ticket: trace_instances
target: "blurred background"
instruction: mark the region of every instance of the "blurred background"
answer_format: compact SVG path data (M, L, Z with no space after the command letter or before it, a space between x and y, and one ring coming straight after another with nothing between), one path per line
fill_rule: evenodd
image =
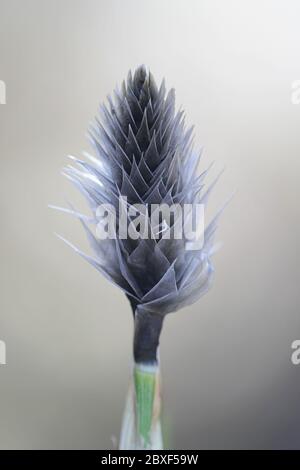
M5 449L71 449L112 448L114 439L118 439L131 364L132 320L129 305L125 297L55 236L57 232L88 251L81 225L71 217L48 209L47 204L65 205L66 197L84 211L85 206L75 190L60 174L69 154L79 156L83 150L91 150L85 136L87 126L96 113L98 105L127 74L128 69L146 63L159 83L164 76L168 86L176 89L177 105L185 108L188 124L195 124L196 148L204 147L202 170L215 160L215 172L224 165L226 170L211 199L211 215L234 189L237 193L223 216L217 235L224 247L215 255L215 281L212 290L196 304L167 318L162 336L161 355L163 378L165 426L169 448L188 449L300 448L299 421L300 368L291 364L291 342L300 338L299 299L299 203L300 107L291 103L291 83L300 78L300 35L299 22L300 6L298 0L218 0L0 0L0 79L6 82L6 105L0 105L0 160L1 254L0 339L7 343L7 366L0 366L0 448Z

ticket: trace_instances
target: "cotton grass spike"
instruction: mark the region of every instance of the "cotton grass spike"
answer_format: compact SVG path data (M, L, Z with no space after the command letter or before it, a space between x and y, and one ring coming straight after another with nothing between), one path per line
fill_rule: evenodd
M75 249L109 280L123 290L130 302L134 317L133 375L124 416L119 448L162 449L160 418L160 396L158 354L159 339L165 315L193 303L208 290L211 284L213 270L210 257L213 249L213 239L219 214L204 230L201 244L197 246L198 237L190 239L185 233L180 237L175 237L176 227L185 228L186 221L175 211L168 220L159 217L154 224L149 210L162 204L183 208L188 205L191 209L190 217L197 205L205 205L215 182L208 189L204 189L204 181L207 171L197 174L200 155L193 151L192 138L192 128L185 129L183 110L176 112L174 89L166 93L164 80L158 89L151 73L141 66L123 82L121 90L116 89L113 98L108 97L108 105L100 105L100 119L96 119L89 131L89 137L97 156L85 154L83 161L72 157L74 165L65 168L64 173L84 195L92 212L92 217L87 217L71 209L67 211L81 220L94 253L93 258ZM95 223L101 232L109 218L98 212L99 206L106 204L107 215L115 214L113 234L105 239L99 239L89 225ZM125 222L131 231L131 237L120 236ZM145 211L137 212L135 204L143 206ZM139 215L139 223L133 222L133 214ZM148 236L142 237L142 225Z

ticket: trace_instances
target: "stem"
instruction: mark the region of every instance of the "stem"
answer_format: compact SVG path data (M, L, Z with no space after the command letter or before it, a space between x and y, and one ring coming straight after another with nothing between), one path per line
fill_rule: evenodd
M153 314L138 308L135 313L134 326L134 359L137 364L157 365L158 361L157 354L159 343L159 339L163 324L163 315Z
M137 308L134 317L134 358L135 360L131 382L127 398L120 439L120 449L138 449L159 450L163 449L163 447L160 418L161 404L160 378L159 365L157 355L159 340L163 322L163 317L159 315L155 315Z
M119 445L119 450L139 450L143 449L152 450L163 450L163 445L160 416L161 408L160 374L158 364L154 366L135 364L133 368L133 372L125 407Z

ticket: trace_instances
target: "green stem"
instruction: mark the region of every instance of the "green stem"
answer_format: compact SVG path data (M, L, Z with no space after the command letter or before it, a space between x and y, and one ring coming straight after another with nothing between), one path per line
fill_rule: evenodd
M160 377L158 365L151 366L142 364L134 364L133 375L128 395L124 414L119 449L135 449L162 450L163 446L161 430L160 413L161 406L160 385Z
M144 447L147 448L150 444L150 440L154 415L154 403L158 372L158 366L151 366L140 364L136 364L134 368L134 379L135 389L137 429L137 433Z
M160 377L157 352L158 353L159 340L163 322L163 316L144 311L141 307L137 307L134 312L134 343L133 347L134 361L132 380L126 405L120 439L120 449L154 449L159 450L163 448L161 433L160 414L161 403L160 392Z

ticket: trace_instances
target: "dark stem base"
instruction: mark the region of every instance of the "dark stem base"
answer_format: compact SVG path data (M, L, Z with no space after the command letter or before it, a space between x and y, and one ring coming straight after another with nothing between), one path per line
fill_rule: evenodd
M160 335L162 328L164 316L150 313L141 310L136 312L134 322L134 359L136 363L151 364L155 364L158 362L157 353Z

